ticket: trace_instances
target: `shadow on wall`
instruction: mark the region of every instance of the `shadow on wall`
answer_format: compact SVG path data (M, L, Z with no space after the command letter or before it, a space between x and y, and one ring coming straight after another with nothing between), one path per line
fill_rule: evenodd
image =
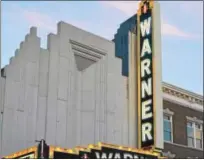
M128 57L129 53L128 46L129 43L128 38L128 32L134 30L136 26L137 21L137 17L136 14L135 14L123 23L121 24L119 30L118 28L117 32L114 37L113 42L115 42L115 56L122 59L122 75L128 77L128 72L129 74L128 67Z

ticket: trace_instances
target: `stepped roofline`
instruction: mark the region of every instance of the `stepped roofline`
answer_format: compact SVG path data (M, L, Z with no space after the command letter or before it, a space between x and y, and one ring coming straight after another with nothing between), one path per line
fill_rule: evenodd
M181 99L186 100L191 103L197 104L202 107L203 107L203 95L200 95L196 93L186 90L168 83L164 82L163 83L163 93L169 94L170 95ZM27 40L28 40L29 36L32 36L37 37L37 28L35 27L31 27L30 29L30 33L25 37L25 41L22 41L20 45L20 48L22 48L22 47ZM66 24L83 31L88 33L91 34L90 32L86 31L72 25L62 21L61 21L57 24L58 28L58 34L59 32L59 25L62 24ZM1 77L6 77L5 73L6 71L6 67L10 65L9 64L2 68L1 69ZM100 36L93 34L99 38L103 38L102 39L110 42L111 43L115 43L110 40L104 38ZM17 49L15 54L14 57L11 57L10 62L10 64L18 53L18 49ZM124 23L133 17L134 15L133 16L127 19Z

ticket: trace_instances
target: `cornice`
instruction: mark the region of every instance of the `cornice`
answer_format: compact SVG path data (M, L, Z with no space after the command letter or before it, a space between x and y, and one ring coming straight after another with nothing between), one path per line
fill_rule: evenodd
M185 100L191 103L197 104L203 106L203 96L197 94L186 90L180 88L169 84L164 82L163 83L163 93L165 93L169 95L171 95L178 98Z
M105 56L107 54L106 51L103 50L103 52L100 48L100 50L95 47L88 45L83 44L75 41L74 40L70 40L70 42L73 46L74 47L77 49L77 48L81 50L89 53L94 55L98 57Z

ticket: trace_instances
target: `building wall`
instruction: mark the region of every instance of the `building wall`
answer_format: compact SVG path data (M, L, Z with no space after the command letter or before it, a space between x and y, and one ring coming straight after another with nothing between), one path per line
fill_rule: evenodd
M129 124L128 128L129 130L129 145L133 147L138 148L138 134L137 130L138 126L138 123L136 123L138 118L138 108L136 107L138 102L136 97L137 93L137 84L135 83L136 81L136 71L137 65L136 56L135 51L136 53L136 46L135 44L136 34L129 32L129 40L128 38L129 44L128 48L129 52L129 66L128 71L129 69L129 74L127 86L128 95L128 100L129 114L128 112Z
M2 137L2 133L3 119L3 108L5 93L5 79L1 77L0 76L0 150L1 152L2 144L1 146L2 142L2 138L1 137Z
M175 158L185 159L188 158L193 159L197 158L202 159L204 158L203 153L203 151L202 150L192 149L194 148L190 148L183 146L173 144L175 145L173 145L168 143L164 143L164 152L169 152L175 155L174 159Z
M1 153L6 154L14 152L17 150L31 146L35 144L36 137L38 130L36 130L37 124L37 113L38 99L41 99L41 95L38 94L39 88L39 76L38 72L39 68L40 45L40 39L36 35L36 30L32 28L31 33L26 36L25 41L20 44L20 48L15 51L15 57L10 58L10 64L5 67L6 76L5 94L5 99L3 109L3 114L2 139L2 148Z
M194 108L190 106L173 102L170 100L165 99L164 101L163 99L163 104L164 110L167 109L169 109L172 113L173 111L172 122L173 138L173 142L165 142L164 145L164 152L170 152L170 153L175 155L175 158L197 158L204 158L203 151L202 149L198 149L190 147L188 147L187 142L187 117L195 117L200 120L203 121L203 111L197 110ZM202 106L199 107L202 109Z
M6 73L5 97L2 129L1 156L6 155L31 146L36 145L35 140L45 139L48 144L61 146L66 148L95 143L99 141L123 145L128 145L128 119L127 94L126 87L127 79L121 75L121 67L122 63L121 59L115 57L114 43L65 23L61 21L58 25L58 30L57 34L50 34L48 37L48 49L44 49L40 48L40 38L37 37L36 28L31 28L30 32L20 46L16 51L15 56L10 59L10 64L5 67Z
M170 111L174 112L173 119L173 142L179 144L183 145L187 145L187 131L186 133L187 118L185 117L196 117L201 120L203 120L203 113L192 109L178 104L167 101L164 100L163 105L164 103L164 109L168 108Z

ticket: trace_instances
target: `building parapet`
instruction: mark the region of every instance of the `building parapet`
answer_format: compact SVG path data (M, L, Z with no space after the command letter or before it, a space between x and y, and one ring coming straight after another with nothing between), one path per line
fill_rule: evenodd
M203 96L200 95L189 91L183 89L172 85L165 82L163 82L163 93L166 93L167 94L178 98L184 100L193 104L198 104L201 108L202 111L203 109Z

